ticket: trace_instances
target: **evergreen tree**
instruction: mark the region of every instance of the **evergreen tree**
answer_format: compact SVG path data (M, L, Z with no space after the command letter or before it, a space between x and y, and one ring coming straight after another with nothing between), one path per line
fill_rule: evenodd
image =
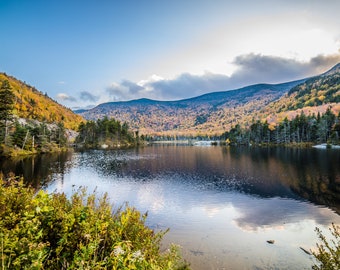
M316 117L315 114L307 116L302 112L290 121L287 117L273 129L271 129L267 121L263 122L259 121L253 121L249 128L242 128L238 125L230 129L230 131L226 132L219 137L223 141L227 140L232 144L250 144L248 143L261 144L263 143L268 144L272 143L278 145L282 144L299 143L325 143L340 144L340 112L337 117L330 108L322 115L318 114Z
M6 145L8 141L8 122L12 117L12 111L14 106L15 96L12 91L11 87L7 79L6 81L3 81L0 90L0 114L1 134L1 141L3 140Z
M28 129L26 127L21 125L20 123L16 121L15 124L15 129L12 135L12 141L13 145L22 148L24 145L25 137Z
M104 117L103 119L99 119L96 121L88 121L79 125L79 133L76 139L76 143L82 144L86 147L92 148L93 147L98 147L103 144L115 145L119 145L123 143L133 144L138 142L137 132L135 139L133 135L129 129L127 122L122 124L119 121L112 118Z

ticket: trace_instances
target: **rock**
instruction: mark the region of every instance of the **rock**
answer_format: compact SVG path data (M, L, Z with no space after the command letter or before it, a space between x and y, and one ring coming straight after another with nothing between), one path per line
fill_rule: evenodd
M272 244L274 244L275 240L267 240L267 243Z

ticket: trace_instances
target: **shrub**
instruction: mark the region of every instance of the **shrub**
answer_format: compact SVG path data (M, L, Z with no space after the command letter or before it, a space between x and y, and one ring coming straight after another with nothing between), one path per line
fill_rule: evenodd
M14 177L4 180L0 175L0 235L1 265L2 269L188 269L188 265L181 259L177 247L172 245L167 251L161 252L160 243L165 232L156 233L145 225L146 215L142 215L132 207L126 206L114 211L108 200L107 195L97 200L95 194L89 195L83 190L74 193L71 198L67 198L65 194L56 193L50 194L41 190L36 193L34 189L24 186L22 180Z
M324 236L319 228L316 228L317 235L321 241L320 245L317 242L317 252L312 252L313 256L318 260L318 264L313 265L312 269L317 270L329 270L340 269L340 226L337 226L333 223L330 231L334 239L328 239Z

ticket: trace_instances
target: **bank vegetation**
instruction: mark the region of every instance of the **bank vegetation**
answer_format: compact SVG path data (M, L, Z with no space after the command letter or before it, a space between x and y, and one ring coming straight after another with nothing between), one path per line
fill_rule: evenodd
M188 265L180 256L178 247L172 245L166 249L161 247L161 240L166 232L155 232L145 225L147 214L142 215L139 211L127 205L116 209L112 207L106 194L100 198L92 194L88 195L85 190L80 190L68 198L65 194L55 193L50 194L42 190L37 192L33 188L25 187L21 180L13 176L5 178L0 176L0 259L1 269L160 269L189 269Z

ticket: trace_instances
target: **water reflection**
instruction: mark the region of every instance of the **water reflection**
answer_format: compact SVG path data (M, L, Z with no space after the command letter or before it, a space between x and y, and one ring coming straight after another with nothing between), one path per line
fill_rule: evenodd
M136 150L107 152L95 151L81 154L78 158L79 166L89 166L99 174L108 177L113 176L117 179L133 179L133 181L152 181L160 175L166 178L172 177L173 181L182 182L196 190L203 189L210 189L223 191L232 190L264 198L277 197L299 199L303 198L316 203L329 206L340 214L340 167L340 151L322 151L314 149L274 148L250 148L188 147L156 146Z
M154 146L137 149L114 151L90 151L35 159L31 168L32 160L13 163L14 168L29 178L35 175L48 190L71 193L75 186L87 186L89 191L95 190L100 194L108 191L113 203L120 205L126 201L143 212L149 211L148 225L156 229L172 228L166 236L165 242L175 242L182 246L184 255L191 263L194 269L311 269L312 258L302 252L300 246L309 249L317 241L314 229L316 225L327 233L327 227L333 222L340 225L339 207L340 151L322 151L311 149L247 148L164 146ZM275 245L269 245L266 240L275 238ZM10 167L4 162L1 169Z
M35 155L27 157L22 157L6 158L0 159L0 170L4 175L8 175L9 173L13 173L18 176L23 177L26 182L37 188L39 188L47 185L50 181L54 181L58 175L61 179L64 175L73 165L72 160L73 152L62 152L60 153L50 153L39 155Z
M241 150L236 148L225 152L238 152L233 157L240 157L238 164L242 165L242 170L246 171L261 181L261 191L255 192L263 196L266 194L262 191L269 191L270 196L277 196L284 197L283 190L287 188L298 196L319 204L330 206L338 213L340 213L340 155L340 151L321 151L317 149L278 148L272 148L264 149L260 148L254 149L243 149ZM252 164L250 167L243 164ZM291 197L288 191L287 197ZM266 188L262 187L266 184Z

